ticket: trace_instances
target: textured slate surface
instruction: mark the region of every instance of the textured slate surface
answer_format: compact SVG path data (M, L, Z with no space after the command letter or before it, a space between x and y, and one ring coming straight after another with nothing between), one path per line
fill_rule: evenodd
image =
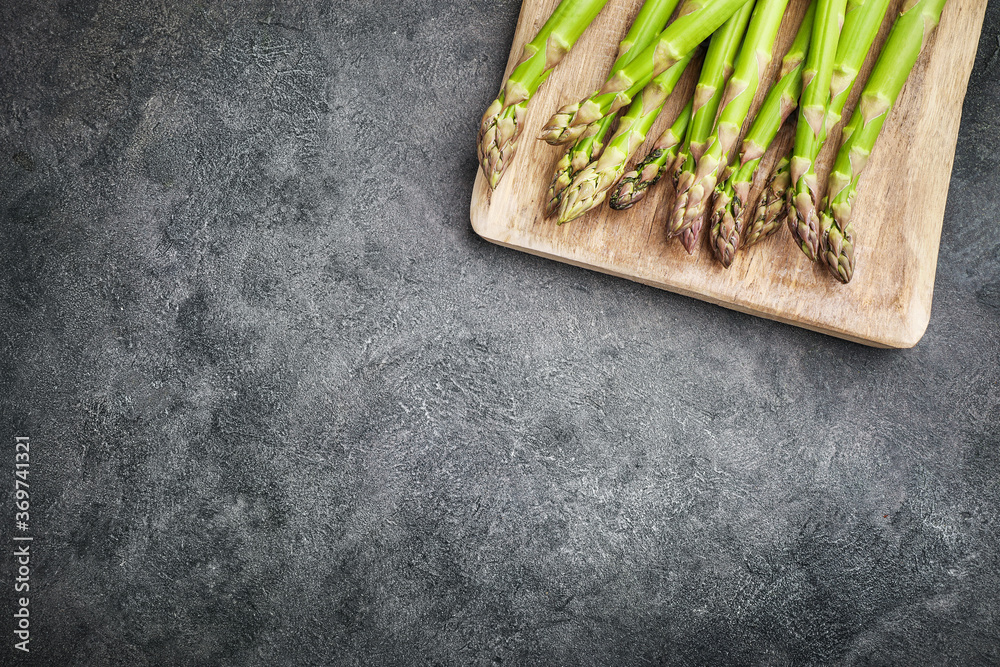
M910 351L874 350L485 244L468 224L476 123L499 83L519 2L251 2L245 4L82 2L6 4L0 12L0 264L3 440L31 436L34 545L32 655L27 661L3 647L4 665L549 665L700 664L977 665L1000 664L1000 398L1000 243L995 232L1000 196L1000 4L990 4L965 107L942 244L933 314L925 339Z

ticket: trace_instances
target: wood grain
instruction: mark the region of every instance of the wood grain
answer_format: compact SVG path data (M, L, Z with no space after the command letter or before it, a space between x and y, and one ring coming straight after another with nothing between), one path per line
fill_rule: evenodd
M884 128L861 182L855 206L857 265L853 281L844 287L801 253L786 229L740 254L728 271L716 262L707 245L689 257L678 242L664 238L663 221L674 193L665 178L641 204L621 213L604 206L562 227L542 216L546 191L561 150L534 139L549 115L561 105L584 97L602 84L620 41L642 0L612 0L532 101L516 158L496 191L490 192L481 172L474 187L471 208L472 227L481 237L504 246L626 278L763 317L878 347L911 347L921 339L929 321L939 243L963 101L986 8L986 0L950 0ZM524 0L507 68L508 75L518 56L559 0ZM807 0L790 0L768 77L772 81L807 5ZM696 79L696 68L691 68L665 108L638 157L679 112ZM839 144L839 125L821 154L819 173L825 180ZM865 80L896 13L894 2L859 79ZM786 127L764 160L768 169L792 140ZM861 86L857 86L842 117L848 120ZM764 96L763 86L754 104L754 111Z

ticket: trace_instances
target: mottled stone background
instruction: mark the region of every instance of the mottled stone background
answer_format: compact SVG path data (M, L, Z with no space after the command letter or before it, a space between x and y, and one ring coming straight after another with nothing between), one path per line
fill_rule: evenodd
M13 469L12 436L32 437L32 655L25 661L11 649L13 591L5 584L2 664L92 665L1000 665L1000 240L1000 3L990 3L965 106L942 241L932 319L924 341L908 352L874 350L486 244L474 235L468 221L477 120L498 86L519 8L519 1L160 2L156 1L6 2L0 10L0 333L4 470ZM12 513L12 477L6 472L4 514ZM3 516L0 537L9 546L12 516Z

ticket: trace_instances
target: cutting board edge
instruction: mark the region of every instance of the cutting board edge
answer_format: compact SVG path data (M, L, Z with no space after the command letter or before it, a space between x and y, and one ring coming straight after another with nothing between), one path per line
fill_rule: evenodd
M480 238L499 246L624 279L747 314L820 333L870 347L886 349L906 349L914 347L922 338L929 324L931 307L930 299L918 320L908 316L909 308L898 320L900 326L884 337L866 338L847 330L841 330L810 321L785 317L756 307L752 304L735 301L729 297L701 292L679 285L622 273L614 267L575 259L536 247L508 242L492 234L488 228L488 216L481 216L482 209L476 210L477 198L473 197L470 216L473 230ZM477 177L477 187L482 177L480 173Z

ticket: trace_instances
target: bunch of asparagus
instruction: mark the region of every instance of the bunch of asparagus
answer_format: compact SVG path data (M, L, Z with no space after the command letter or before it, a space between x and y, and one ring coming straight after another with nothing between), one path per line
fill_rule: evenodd
M627 209L637 204L665 173L670 173L676 195L665 224L667 236L678 238L690 254L697 250L706 220L710 247L722 265L729 268L740 248L759 242L787 224L797 244L809 258L821 261L844 284L853 277L855 253L852 207L861 173L884 123L943 8L945 0L905 0L845 130L824 197L815 161L827 139L834 136L853 86L887 12L889 0L813 0L781 62L780 72L752 117L752 102L766 79L779 29L785 19L788 0L683 0L646 0L618 48L618 55L602 87L583 100L558 109L538 137L564 149L550 184L546 213L562 224L574 220L609 199L612 209ZM512 161L532 96L603 8L608 0L563 0L530 43L482 120L477 153L489 187L496 188ZM697 86L681 112L631 171L625 169L644 142L686 69L700 66ZM761 172L762 159L786 122L794 123L795 143L770 174ZM767 183L759 200L750 198L754 180ZM705 41L704 57L696 55Z

